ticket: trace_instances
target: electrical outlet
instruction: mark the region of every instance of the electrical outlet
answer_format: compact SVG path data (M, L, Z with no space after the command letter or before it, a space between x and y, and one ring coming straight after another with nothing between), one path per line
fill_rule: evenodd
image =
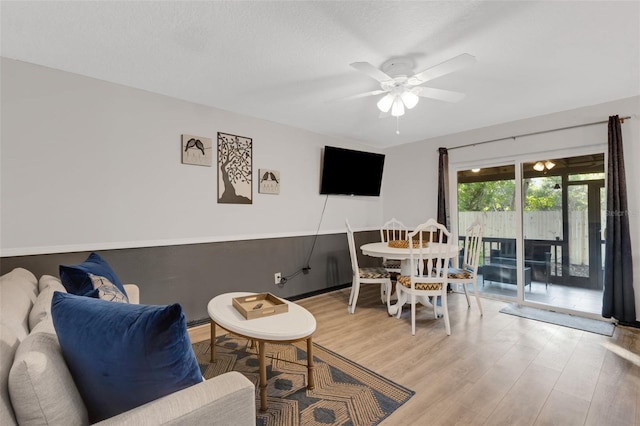
M280 284L282 280L282 276L280 272L278 272L274 274L274 280L276 285L278 285Z

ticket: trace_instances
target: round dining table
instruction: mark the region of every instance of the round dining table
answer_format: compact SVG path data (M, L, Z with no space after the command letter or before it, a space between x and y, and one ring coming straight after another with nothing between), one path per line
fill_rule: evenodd
M369 256L397 260L401 260L401 274L408 276L412 275L411 266L411 253L409 248L402 248L390 247L387 241L363 244L360 248L363 254ZM445 244L448 249L445 255L451 259L456 257L461 249L460 245L454 244ZM427 253L437 248L440 252L440 243L429 243L426 247L422 248L423 253ZM394 315L397 311L398 307L403 305L405 301L398 300L398 303L389 307L389 314ZM430 302L425 298L421 298L420 303L426 306L432 306ZM414 256L417 256L420 250L418 247L413 249Z
M410 263L410 248L402 248L390 247L387 242L376 242L362 245L360 248L363 254L369 256L397 260L401 260L401 275L411 275ZM451 258L455 257L462 248L456 244L445 244L449 250L447 252L447 256ZM429 243L426 247L422 249L424 253L427 253L440 245L439 243ZM414 248L414 256L419 252L419 248Z

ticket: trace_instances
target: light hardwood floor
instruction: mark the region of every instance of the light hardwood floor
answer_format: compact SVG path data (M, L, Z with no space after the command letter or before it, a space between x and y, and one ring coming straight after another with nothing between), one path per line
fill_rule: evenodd
M474 299L469 310L463 294L450 294L449 305L452 332L450 337L445 334L443 320L434 320L431 309L418 307L415 336L411 335L409 308L405 306L402 318L389 317L379 301L378 286L362 286L355 314L347 314L348 288L297 301L316 316L317 326L314 341L416 392L414 396L381 424L389 426L418 425L640 425L640 329L617 326L613 338L498 313L506 303L483 298L484 316L480 317ZM209 325L189 329L192 341L209 339Z

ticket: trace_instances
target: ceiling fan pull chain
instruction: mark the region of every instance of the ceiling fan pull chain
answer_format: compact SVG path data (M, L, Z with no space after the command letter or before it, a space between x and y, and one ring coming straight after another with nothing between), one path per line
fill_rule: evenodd
M396 134L398 135L400 134L399 127L399 116L397 116L396 119Z

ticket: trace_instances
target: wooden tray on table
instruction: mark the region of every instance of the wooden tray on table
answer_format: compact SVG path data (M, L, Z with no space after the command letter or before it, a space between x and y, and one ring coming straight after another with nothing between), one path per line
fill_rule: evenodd
M270 293L260 293L254 295L232 298L232 305L247 319L253 319L288 312L288 306L287 304Z

